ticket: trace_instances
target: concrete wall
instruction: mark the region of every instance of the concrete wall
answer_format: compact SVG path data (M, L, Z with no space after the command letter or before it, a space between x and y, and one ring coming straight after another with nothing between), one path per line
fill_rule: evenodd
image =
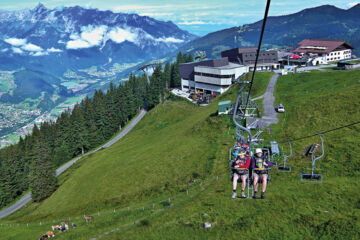
M196 84L197 82L213 84L218 85L231 85L232 83L232 78L220 78L204 76L195 75L195 80Z

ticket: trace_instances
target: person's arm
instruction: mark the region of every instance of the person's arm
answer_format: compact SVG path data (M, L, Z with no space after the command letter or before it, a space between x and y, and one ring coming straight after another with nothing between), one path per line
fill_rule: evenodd
M275 164L269 161L266 161L266 166L269 167L273 167L274 165Z

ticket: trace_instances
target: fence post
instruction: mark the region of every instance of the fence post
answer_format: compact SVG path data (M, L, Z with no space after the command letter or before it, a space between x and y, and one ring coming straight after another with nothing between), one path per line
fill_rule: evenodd
M100 213L98 211L98 216L100 216Z
M142 207L143 212L144 211L144 207Z
M114 212L115 214L116 210L114 207Z
M186 191L186 192L188 196L189 191L188 193L188 188Z
M28 224L27 222L27 226L28 228Z
M170 198L168 198L168 202L170 203Z
M42 225L41 221L40 223L40 227Z
M153 203L152 205L154 209L155 205L155 204Z
M219 177L217 176L216 178L218 182Z

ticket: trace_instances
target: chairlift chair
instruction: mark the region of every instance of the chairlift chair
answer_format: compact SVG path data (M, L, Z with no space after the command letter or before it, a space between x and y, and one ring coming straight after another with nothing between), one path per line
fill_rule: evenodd
M312 164L311 173L301 173L301 181L304 182L322 182L323 178L322 174L320 173L321 171L321 169L317 169L316 166L316 161L320 159L324 156L325 151L324 150L324 144L322 135L319 135L321 142L322 153L320 156L316 157L315 154L311 155L312 159ZM304 169L304 172L309 171L308 169Z
M287 159L292 156L292 145L290 141L289 142L290 150L290 154L288 155L284 154L284 159L283 164L282 166L278 166L278 171L281 172L291 172L291 166L287 166L286 163L287 163Z

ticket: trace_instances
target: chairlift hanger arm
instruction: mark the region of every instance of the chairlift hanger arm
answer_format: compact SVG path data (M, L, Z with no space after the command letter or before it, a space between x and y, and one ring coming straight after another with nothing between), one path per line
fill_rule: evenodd
M321 141L322 150L322 154L319 156L314 158L313 161L315 161L323 157L325 153L324 148L324 143L323 138L321 134L317 135L320 137Z

